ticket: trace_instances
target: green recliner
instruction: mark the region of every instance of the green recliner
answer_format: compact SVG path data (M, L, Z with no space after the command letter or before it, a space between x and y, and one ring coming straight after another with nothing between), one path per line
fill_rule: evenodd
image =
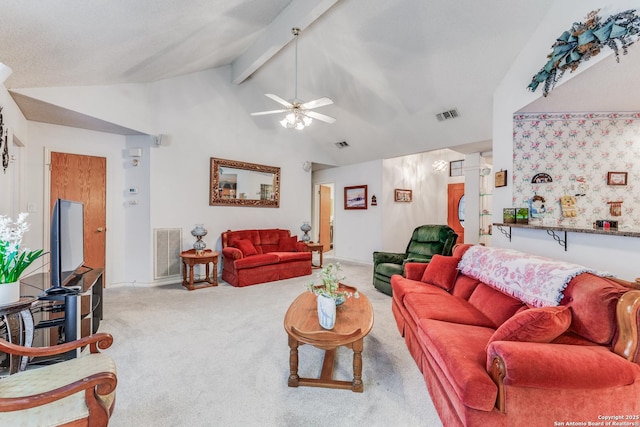
M453 247L456 243L458 236L451 228L445 225L424 225L416 228L413 232L405 253L373 252L373 259L374 266L373 271L373 284L375 288L384 293L392 296L392 289L390 283L390 279L393 274L404 274L404 264L408 262L429 262L431 258L434 254L439 254L447 256L451 255Z

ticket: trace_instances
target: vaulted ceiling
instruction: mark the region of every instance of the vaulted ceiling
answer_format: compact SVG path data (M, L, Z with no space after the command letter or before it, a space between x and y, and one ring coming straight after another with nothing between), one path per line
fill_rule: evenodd
M336 103L319 111L338 118L334 125L318 123L308 137L315 143L333 146L336 141L367 139L366 148L353 150L345 162L351 163L457 146L462 151L490 149L492 122L492 98L494 90L551 5L551 0L463 0L452 2L425 0L190 0L102 0L92 1L64 0L50 1L22 0L18 2L2 2L0 33L0 61L14 70L4 85L12 91L28 88L146 83L222 66L231 66L230 84L257 84L256 99L242 99L248 112L278 108L259 92L271 92L290 99L293 95L293 46L290 28L297 25L303 30L299 40L299 97L308 101L326 95ZM38 110L50 108L19 96L15 97L27 117L38 121ZM257 127L269 128L280 125L271 115L253 118ZM461 116L453 121L438 122L435 114L455 108ZM57 122L64 122L65 111L48 112ZM76 115L71 120L82 120Z

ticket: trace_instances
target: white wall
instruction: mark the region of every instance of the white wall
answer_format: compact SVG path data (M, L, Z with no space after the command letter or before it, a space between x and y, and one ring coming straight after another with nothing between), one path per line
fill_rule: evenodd
M432 167L433 162L440 159L447 161L460 160L466 158L462 154L446 149L430 152L383 160L383 192L377 199L383 210L383 221L381 247L375 250L391 252L404 252L414 229L420 225L431 224L447 224L448 199L447 192L447 185L451 183L464 182L464 177L456 177L450 178L448 169L442 172L435 172ZM394 189L412 189L413 202L409 203L394 202Z
M150 228L183 228L183 249L190 249L195 240L189 232L197 224L203 224L209 234L203 238L209 248L220 248L220 234L228 229L276 228L289 229L294 234L299 235L302 221L311 219L311 174L302 169L302 162L314 157L314 146L307 141L307 134L282 128L259 129L238 101L249 88L230 84L229 67L153 83L150 88L157 132L168 135L167 143L151 148L150 193ZM210 157L250 162L281 168L281 192L279 208L209 206ZM150 240L148 249L152 254L153 248Z
M14 142L18 142L23 143L27 136L27 121L17 106L4 86L0 84L0 104L2 111L4 126L4 130L8 131L9 151L9 155L15 155L16 160L11 162L6 171L0 173L0 215L7 215L14 219L21 212L26 212L26 206L23 199L24 195L24 186L21 180L24 169L24 157L23 153L24 149L16 146ZM27 221L31 223L31 217ZM26 235L24 239L30 239Z
M372 263L372 252L382 248L383 210L384 198L388 198L383 192L382 178L383 174L383 161L367 162L349 166L320 170L313 173L313 185L335 183L334 214L334 254L336 258L368 263ZM344 210L344 187L367 185L368 197L366 210ZM375 194L379 205L371 207L371 198Z
M125 249L125 236L126 226L124 204L125 177L123 163L125 144L125 137L123 136L34 122L29 122L29 138L27 146L26 203L34 205L36 212L30 214L31 227L29 234L33 248L41 247L49 249L49 227L50 221L49 196L49 166L46 152L58 152L106 157L107 169L106 255L106 267L105 276L108 284L126 281L125 269L128 263L137 263L136 253L128 253Z
M447 171L438 173L433 171L432 165L435 160L442 159L448 161L465 159L465 155L445 149L427 153L423 153L378 161L320 170L313 173L313 185L335 183L334 254L336 258L371 263L373 251L404 252L413 230L418 226L426 224L447 224L447 184L465 182L464 176L450 178ZM344 186L368 185L368 210L344 210ZM394 189L412 189L413 200L411 203L394 202ZM376 196L378 206L371 206L372 195ZM477 210L472 213L477 216Z
M578 3L567 0L563 0L554 3L546 17L527 43L494 94L494 108L493 171L504 169L511 172L513 165L513 113L542 96L540 87L536 93L527 92L526 88L534 74L542 67L554 41L562 32L570 28L573 22L582 20L590 11L602 8L601 14L606 17L610 13L636 7L638 2L626 0L604 3L594 0L586 0ZM640 250L640 239L635 238L569 233L568 251L564 251L545 231L514 229L511 242L498 230L494 231L491 245L511 248L573 262L604 270L608 270L622 278L632 280L640 274L635 266ZM493 222L502 222L502 209L512 205L513 186L510 178L507 186L493 190ZM596 63L603 60L612 61L611 51L607 49L602 51L599 55L584 63L573 73L565 73L563 82L573 78L589 79L588 69ZM576 98L576 111L580 111L580 100ZM622 60L619 66L625 66ZM580 171L569 171L576 174ZM549 96L554 96L553 90ZM594 80L593 85L599 84Z

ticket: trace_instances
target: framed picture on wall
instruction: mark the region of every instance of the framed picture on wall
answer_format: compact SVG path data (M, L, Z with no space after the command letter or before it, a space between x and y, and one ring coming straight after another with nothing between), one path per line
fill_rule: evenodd
M344 210L361 209L367 209L367 185L356 186L344 187Z
M607 177L607 185L627 185L627 179L628 173L626 172L608 172Z
M395 189L394 194L394 201L397 202L412 202L412 190L406 189Z

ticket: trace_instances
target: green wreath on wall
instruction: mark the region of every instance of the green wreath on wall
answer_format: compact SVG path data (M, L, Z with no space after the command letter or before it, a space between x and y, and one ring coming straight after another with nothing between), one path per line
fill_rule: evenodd
M626 55L629 47L640 37L640 18L633 9L610 16L603 22L598 14L600 10L596 10L589 13L584 23L574 23L571 29L563 32L552 46L552 52L546 56L550 59L544 66L533 78L527 88L533 92L544 82L543 95L546 97L563 75L567 69L573 72L581 62L589 60L593 56L597 55L603 48L607 46L613 50L616 56L616 60L618 63L620 50Z

